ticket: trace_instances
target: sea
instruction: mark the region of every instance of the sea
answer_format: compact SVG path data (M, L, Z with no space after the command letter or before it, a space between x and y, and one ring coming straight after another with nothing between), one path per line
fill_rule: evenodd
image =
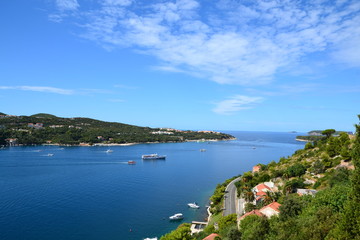
M221 183L230 178L251 170L253 166L259 163L267 164L272 161L277 161L282 157L290 156L298 149L302 149L305 143L294 140L299 133L231 131L223 131L235 136L237 140L223 141L208 141L173 143L139 144L128 146L94 147L33 146L4 148L0 150L0 240L9 240L139 240L149 237L158 237L177 228L180 223L195 221L204 221L207 216L206 207L217 184ZM165 160L142 160L140 155L154 153L167 156ZM168 217L177 213L183 213L184 217L182 221L170 222ZM195 202L200 206L199 210L188 208L187 203ZM136 161L136 165L128 165L127 161ZM106 152L109 148L113 152Z

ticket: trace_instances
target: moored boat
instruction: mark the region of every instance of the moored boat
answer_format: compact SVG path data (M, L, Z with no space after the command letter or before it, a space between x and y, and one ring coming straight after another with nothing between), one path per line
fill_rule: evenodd
M169 217L170 220L180 220L184 218L182 213L176 213L178 214L174 214L174 215Z
M188 203L188 206L191 208L195 208L196 209L200 208L199 204L198 206L195 202L193 203Z
M165 159L166 157L166 155L150 154L145 154L147 155L142 155L142 159L145 160L152 160L161 159Z

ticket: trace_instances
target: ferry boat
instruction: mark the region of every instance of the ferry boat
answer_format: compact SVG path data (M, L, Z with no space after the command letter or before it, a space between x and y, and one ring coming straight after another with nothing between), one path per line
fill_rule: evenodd
M182 213L176 213L178 214L174 214L174 215L169 217L170 220L179 220L184 218Z
M151 154L145 154L147 155L142 155L142 159L145 160L152 160L161 159L165 159L166 157L165 155Z
M191 208L196 208L197 209L201 207L199 206L194 202L195 203L188 203L188 206Z

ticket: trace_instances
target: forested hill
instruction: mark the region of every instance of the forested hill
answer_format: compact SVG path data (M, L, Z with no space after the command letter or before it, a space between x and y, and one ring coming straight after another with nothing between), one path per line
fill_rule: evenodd
M356 129L355 135L344 132L338 132L333 129L327 129L320 132L322 138L307 143L303 149L299 149L291 156L280 158L278 162L273 161L268 164L258 164L250 171L234 177L217 186L212 197L210 209L212 215L208 224L202 232L195 234L191 234L190 224L182 224L175 230L163 236L159 240L201 240L212 234L216 234L223 240L301 240L305 239L314 240L347 240L360 239L360 123L355 125ZM235 182L239 199L243 204L244 210L227 216L223 216L225 195L228 183L240 176L239 180Z
M180 142L190 140L208 140L212 139L219 140L224 140L234 138L230 135L212 131L197 131L169 129L142 127L126 124L114 122L108 122L87 118L82 118L78 117L72 118L63 118L48 114L42 113L29 116L19 116L7 115L1 112L0 117L0 145L16 145L21 144L25 145L50 143L57 144L69 144L73 145L80 144L94 144L99 143L110 144L156 142Z

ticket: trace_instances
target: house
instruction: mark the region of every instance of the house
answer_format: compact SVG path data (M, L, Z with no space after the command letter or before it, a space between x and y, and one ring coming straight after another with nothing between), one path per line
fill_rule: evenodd
M253 174L257 172L260 172L261 168L261 166L260 165L256 165L255 167L254 165L252 172Z
M265 217L269 218L280 213L279 207L282 205L276 202L273 202L265 206L259 210L256 209L249 212L241 216L238 220L238 222L239 222L245 218L250 215L256 215L260 217Z
M278 215L280 212L279 207L282 205L276 202L273 202L265 206L259 210L262 214L269 218L275 215Z
M221 236L215 233L213 233L202 239L203 240L213 240L217 237L219 237Z
M191 234L192 235L196 233L198 233L204 230L204 229L207 225L207 222L204 222L192 221L191 228L190 226Z
M254 192L255 198L254 204L256 204L262 200L265 195L266 197L266 192L274 192L273 187L274 189L274 183L272 182L266 182L259 184L252 189L253 194Z
M258 210L256 209L251 211L247 213L246 213L239 218L238 220L240 221L247 217L247 216L252 215L256 215L260 217L265 216Z
M296 192L299 196L308 195L315 196L317 192L316 190L312 189L302 189L298 188Z
M5 139L5 140L9 146L17 146L18 144L18 139L16 138L9 138Z
M27 126L31 128L39 129L43 128L43 123L35 123L37 124L32 123L28 123L28 125Z

